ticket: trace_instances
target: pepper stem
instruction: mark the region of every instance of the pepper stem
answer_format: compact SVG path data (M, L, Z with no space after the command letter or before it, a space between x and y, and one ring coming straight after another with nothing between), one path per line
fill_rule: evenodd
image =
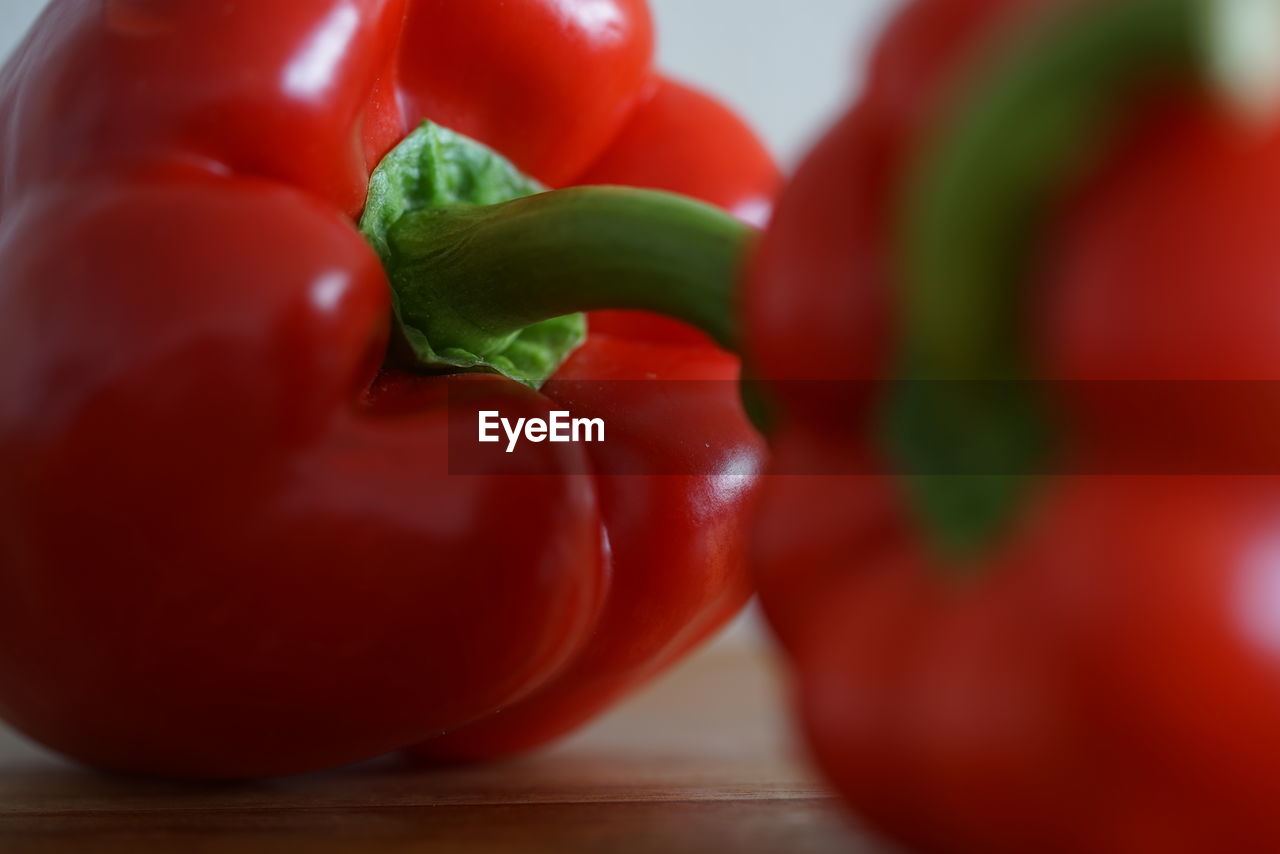
M388 230L389 272L402 325L420 355L424 348L442 359L442 367L492 369L535 386L547 378L580 341L572 335L528 335L543 322L581 312L608 309L653 311L681 320L703 330L724 348L736 351L739 342L733 302L736 280L753 230L716 208L670 193L619 187L580 187L548 192L490 206L447 206L407 212Z
M1124 119L1128 106L1148 87L1210 76L1212 48L1205 34L1215 0L1132 0L1073 4L980 73L933 134L905 183L898 253L905 341L897 396L885 412L883 442L910 478L913 499L943 552L954 557L971 558L1004 530L1053 450L1054 438L1036 374L1023 320L1037 229L1044 215Z

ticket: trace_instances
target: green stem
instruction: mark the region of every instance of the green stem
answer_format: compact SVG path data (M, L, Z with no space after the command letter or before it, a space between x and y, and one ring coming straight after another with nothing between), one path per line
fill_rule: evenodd
M885 442L910 479L917 506L946 554L970 557L1005 529L1053 449L1052 430L1036 385L1021 381L1036 376L1024 322L1029 275L1045 213L1098 153L1144 89L1171 79L1183 84L1203 69L1207 6L1223 0L1093 0L1060 13L979 74L935 132L907 179L900 223L899 269L905 308L902 376L915 382L902 383L885 417Z
M607 309L654 311L701 328L726 349L736 350L739 344L734 307L735 286L752 230L718 209L673 194L619 187L581 187L539 194L496 205L429 208L404 214L388 231L390 274L402 324L448 366L492 368L536 386L572 349L576 342L528 335L542 322L580 312ZM539 350L530 370L527 348Z
M1197 69L1204 0L1092 0L985 74L920 159L908 183L901 233L900 267L908 311L914 372L930 378L1004 378L1021 375L1025 365L1021 317L1027 270L1044 213L1105 143L1143 89L1177 74L1189 76Z

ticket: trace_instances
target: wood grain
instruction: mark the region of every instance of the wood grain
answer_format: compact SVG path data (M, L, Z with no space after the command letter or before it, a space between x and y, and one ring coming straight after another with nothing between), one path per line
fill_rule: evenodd
M6 854L201 852L248 854L382 852L676 852L873 852L852 830L826 791L805 772L789 741L778 675L766 657L741 642L708 649L575 738L536 756L481 766L446 770L424 769L390 758L328 773L245 785L187 785L110 777L65 764L5 733L0 735L0 850Z

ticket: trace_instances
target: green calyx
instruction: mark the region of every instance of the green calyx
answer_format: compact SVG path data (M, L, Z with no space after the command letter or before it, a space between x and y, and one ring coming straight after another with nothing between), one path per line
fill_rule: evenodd
M403 272L406 262L392 235L403 218L426 211L497 204L543 192L546 188L524 175L502 156L464 136L428 122L411 134L384 159L372 176L366 208L359 227L380 257L391 281L394 318L393 356L410 367L429 372L489 370L521 378L548 376L566 355L586 339L586 321L580 313L558 317L508 336L498 345L479 353L429 336L422 327L416 290Z
M881 420L883 443L907 476L913 500L941 552L963 567L1003 533L1053 460L1056 439L1031 354L1024 319L1037 236L1049 210L1115 132L1129 106L1145 90L1170 81L1197 86L1222 65L1221 17L1227 6L1255 0L1096 0L1055 12L1012 43L1012 50L981 69L942 120L906 178L899 219L898 271L904 307L904 348L900 355L901 381Z
M619 187L584 187L548 192L494 152L457 134L427 123L390 154L374 174L361 229L382 259L393 289L397 337L395 356L412 368L428 372L491 371L538 388L586 338L585 311L611 309L656 311L700 327L728 349L737 346L732 293L752 230L717 209L673 194Z

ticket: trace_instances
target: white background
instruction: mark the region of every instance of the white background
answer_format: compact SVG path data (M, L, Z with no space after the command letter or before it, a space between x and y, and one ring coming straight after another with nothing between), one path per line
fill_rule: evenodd
M716 92L743 111L761 132L784 163L792 163L844 102L857 81L858 64L884 14L898 0L651 0L659 27L660 63L672 73ZM0 0L0 56L6 56L47 0Z

